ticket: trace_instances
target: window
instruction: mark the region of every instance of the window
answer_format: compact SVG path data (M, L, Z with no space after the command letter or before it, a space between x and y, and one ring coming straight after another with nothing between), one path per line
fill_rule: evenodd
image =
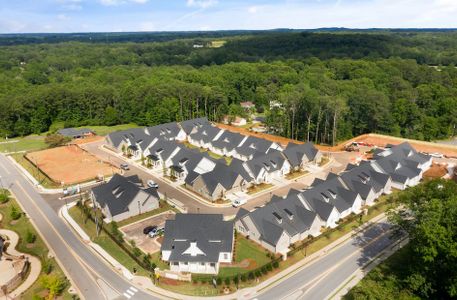
M211 268L212 267L215 267L215 263L210 263Z
M224 253L224 259L227 260L228 258L228 254L226 253Z
M188 262L185 262L182 264L187 265L188 265Z
M206 264L203 262L201 262L200 265L203 266Z
M179 262L173 262L173 265L178 266L179 264Z

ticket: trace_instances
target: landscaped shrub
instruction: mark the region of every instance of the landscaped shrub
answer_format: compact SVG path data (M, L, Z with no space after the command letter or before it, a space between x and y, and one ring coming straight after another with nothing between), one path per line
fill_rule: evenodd
M242 274L240 277L240 278L242 282L246 282L247 280L246 274Z
M253 280L255 277L253 272L249 272L248 276L249 280Z
M47 258L43 258L42 261L42 269L45 274L50 274L52 271L54 266L53 265L52 260Z
M5 203L8 201L9 197L4 191L0 191L0 203L4 204Z
M133 255L137 257L141 257L142 253L142 252L138 247L134 247L132 253L133 251Z
M230 285L231 280L230 279L228 276L227 279L226 277L224 281L225 285Z
M273 268L271 264L272 263L268 263L266 266L267 271L270 272L271 272Z
M221 285L222 283L222 279L219 277L217 277L216 281L217 285Z
M259 278L260 276L261 278L262 274L260 270L256 270L255 273L255 277Z
M21 216L21 212L16 208L18 207L12 206L11 209L10 213L10 217L14 220L18 220Z
M275 269L278 268L279 268L279 262L278 261L274 261L272 265L274 269L275 267Z
M35 242L36 238L36 235L31 232L32 231L27 231L26 236L26 242L30 244Z
M239 279L240 281L239 276L235 276L233 279L234 284L237 285L239 284Z
M266 274L268 273L266 266L263 266L261 269L261 273L265 275Z

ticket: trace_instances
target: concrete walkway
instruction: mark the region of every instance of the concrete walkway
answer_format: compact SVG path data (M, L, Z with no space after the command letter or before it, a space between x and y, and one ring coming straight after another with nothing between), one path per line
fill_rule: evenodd
M28 275L24 282L23 282L13 291L6 296L1 297L0 299L12 299L19 298L21 294L31 287L38 278L40 274L41 270L41 263L39 259L34 256L16 251L16 245L18 244L19 238L16 232L9 230L4 229L0 229L0 234L9 237L10 246L7 253L15 256L19 256L23 255L28 258L28 260L30 263L30 270Z

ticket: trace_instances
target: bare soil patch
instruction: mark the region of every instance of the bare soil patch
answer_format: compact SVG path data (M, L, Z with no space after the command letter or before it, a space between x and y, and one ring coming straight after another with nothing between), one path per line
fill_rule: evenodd
M58 147L41 151L33 152L29 153L25 156L30 162L36 166L53 181L59 184L63 183L67 185L70 184L74 184L93 180L98 176L109 176L120 171L119 169L103 161L77 146L78 145L67 145L69 146Z

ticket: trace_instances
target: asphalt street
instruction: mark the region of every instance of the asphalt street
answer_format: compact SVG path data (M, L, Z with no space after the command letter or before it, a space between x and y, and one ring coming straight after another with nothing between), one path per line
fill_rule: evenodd
M390 231L391 225L385 222L381 222L374 225L367 230L355 236L319 259L305 266L293 275L264 291L258 294L253 295L252 298L261 300L282 299L300 299L315 300L327 299L331 297L337 287L346 282L354 272L366 265L381 252L388 247L395 243L396 239L391 239Z
M103 291L109 294L116 294L122 297L125 292L131 288L131 284L112 269L86 246L81 241L75 234L59 217L57 213L48 204L36 191L30 182L27 181L10 161L2 155L0 155L0 174L4 186L9 188L17 198L17 200L31 219L47 243L51 252L55 254L61 266L77 288L80 294L83 298L88 300L95 299L107 299ZM134 299L159 299L139 290L134 295ZM104 282L102 289L98 282Z

